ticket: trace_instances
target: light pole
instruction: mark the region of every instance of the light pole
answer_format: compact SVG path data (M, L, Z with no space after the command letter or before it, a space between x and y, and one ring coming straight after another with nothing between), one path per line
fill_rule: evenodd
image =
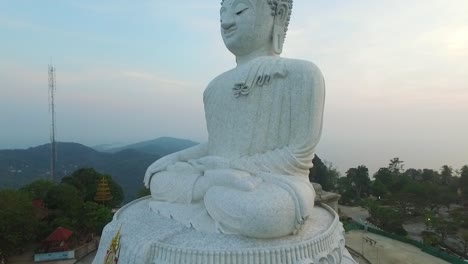
M376 249L377 263L378 264L380 263L379 256L379 246L377 245L377 241L374 240L370 242L371 246L375 246Z
M361 239L362 237L361 242L362 242L361 245L361 253L364 257L364 237L362 233Z

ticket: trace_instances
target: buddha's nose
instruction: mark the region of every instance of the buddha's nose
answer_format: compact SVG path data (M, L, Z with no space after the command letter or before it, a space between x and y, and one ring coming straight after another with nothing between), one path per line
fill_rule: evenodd
M234 20L226 17L222 19L221 20L221 27L225 30L227 30L234 26L235 24Z

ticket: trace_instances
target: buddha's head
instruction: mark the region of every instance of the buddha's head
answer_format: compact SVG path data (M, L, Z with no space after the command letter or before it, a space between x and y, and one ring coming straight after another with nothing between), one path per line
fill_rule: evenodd
M283 45L291 14L293 0L222 0L220 13L221 33L226 46L235 56L244 56L259 51L270 54L275 54L279 55L282 51Z

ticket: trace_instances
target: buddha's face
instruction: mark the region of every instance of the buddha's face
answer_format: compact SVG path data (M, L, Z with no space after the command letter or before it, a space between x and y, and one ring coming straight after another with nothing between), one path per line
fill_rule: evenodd
M221 33L226 46L235 56L241 56L249 54L260 49L267 49L272 47L272 34L274 18L271 14L271 9L266 0L224 0L220 11L221 25Z

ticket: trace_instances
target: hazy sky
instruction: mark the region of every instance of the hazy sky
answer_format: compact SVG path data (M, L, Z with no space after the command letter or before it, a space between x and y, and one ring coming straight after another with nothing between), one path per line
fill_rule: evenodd
M207 137L201 96L208 82L217 75L235 66L234 58L224 47L219 32L219 0L178 1L146 0L133 1L111 0L0 0L0 148L23 148L47 143L49 136L47 65L52 62L57 69L57 114L58 140L78 142L87 145L121 142L131 143L170 135L204 142ZM399 157L408 167L437 169L446 164L458 168L468 162L468 0L295 0L292 18L283 56L313 61L322 69L327 85L327 94L323 136L317 152L323 159L331 162L342 171L364 163L373 171L387 165L390 158Z

